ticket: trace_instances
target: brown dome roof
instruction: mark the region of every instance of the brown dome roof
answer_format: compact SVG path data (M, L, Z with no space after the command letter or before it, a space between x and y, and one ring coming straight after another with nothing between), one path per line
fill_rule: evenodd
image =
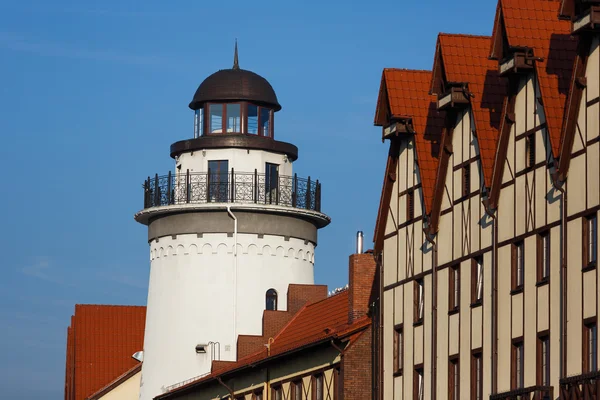
M282 108L278 102L277 97L271 85L266 79L255 73L250 71L237 68L237 64L231 69L220 70L206 78L199 86L189 106L191 109L196 110L202 107L204 103L209 102L240 101L249 101L260 105L264 105L274 109L274 111L278 111Z

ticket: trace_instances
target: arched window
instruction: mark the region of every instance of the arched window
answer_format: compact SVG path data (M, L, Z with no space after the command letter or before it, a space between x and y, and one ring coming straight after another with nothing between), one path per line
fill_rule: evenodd
M277 310L277 293L275 289L269 289L266 293L266 310Z

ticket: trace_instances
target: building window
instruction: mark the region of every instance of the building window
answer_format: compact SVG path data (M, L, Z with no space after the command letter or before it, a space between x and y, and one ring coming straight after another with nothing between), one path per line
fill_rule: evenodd
M521 241L516 243L512 244L512 255L511 259L512 269L512 290L515 291L522 290L524 282L524 242Z
M462 195L466 197L467 196L471 193L471 182L470 165L467 165L462 168Z
M271 110L263 108L261 108L260 111L260 135L269 137L270 135L271 137Z
M229 189L228 160L212 160L208 162L209 199L210 202L227 202Z
M272 396L273 400L283 400L283 390L281 385L277 385L279 386L274 386L272 390Z
M550 342L548 334L541 334L538 336L537 347L537 379L538 385L543 386L550 386Z
M231 133L242 133L241 124L241 104L226 104L226 132Z
M302 379L299 379L299 380L292 382L291 395L291 400L302 400L303 398L302 393L303 395L303 383Z
M483 298L483 257L481 256L472 259L471 294L472 304L477 305L482 304Z
M197 138L203 135L203 108L199 108L201 109L195 110L194 119L194 138Z
M535 146L536 138L535 133L530 135L526 138L526 164L527 168L534 168L535 166L535 150L536 144Z
M536 259L537 267L537 282L545 282L549 280L550 276L550 232L545 232L537 235L537 255Z
M591 268L595 267L597 262L598 246L598 234L597 219L596 215L592 215L587 217L583 219L584 224L583 229L583 256L584 254L583 267L586 268Z
M518 389L524 387L524 345L522 339L515 339L512 344L511 371L511 381L512 389Z
M263 390L261 389L252 393L251 400L263 400Z
M420 324L423 322L424 314L424 284L423 279L416 279L414 286L414 324Z
M475 351L472 353L471 364L471 399L476 400L483 400L483 365L482 363L483 359L481 351Z
M406 221L410 221L415 218L414 217L414 190L409 190L406 195L407 208L406 211Z
M209 127L209 133L223 133L223 104L209 104L209 119L208 123Z
M424 373L422 367L417 367L414 371L413 378L414 382L413 383L413 400L424 400Z
M459 265L449 268L449 311L454 312L458 311L460 302L460 274Z
M583 368L584 372L593 372L598 370L597 366L597 324L595 319L589 321L584 323L583 336Z
M449 361L449 378L448 384L449 396L449 400L460 400L460 377L459 356L457 355L451 357Z
M273 204L278 204L279 173L278 169L279 165L271 163L266 163L265 168L265 187L266 203Z
M403 358L403 326L398 324L395 328L394 337L394 355L393 353L394 359L394 375L398 376L402 374Z
M277 310L277 294L276 290L271 288L266 293L266 310L273 310L273 311Z
M324 400L324 389L323 374L319 374L314 376L314 380L313 399L316 400Z

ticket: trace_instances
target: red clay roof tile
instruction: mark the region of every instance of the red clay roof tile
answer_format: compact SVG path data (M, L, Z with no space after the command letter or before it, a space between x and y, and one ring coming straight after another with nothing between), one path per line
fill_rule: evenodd
M72 387L66 389L66 395L75 389L72 397L65 396L67 400L81 400L85 399L136 365L137 361L131 357L135 352L143 349L143 340L146 311L146 307L136 306L86 305L76 305L67 341L72 353L67 355L67 364L72 361L72 365L67 365L67 370L73 371L72 376L66 377L66 384Z
M439 146L444 120L444 113L437 111L435 96L429 95L429 87L431 80L431 71L423 71L385 68L383 72L382 83L387 89L387 94L390 110L393 117L412 118L415 134L415 143L417 154L417 163L419 167L425 210L427 214L431 211L431 206L436 177L439 152Z
M504 99L506 95L506 83L499 75L497 62L488 58L491 37L441 33L438 37L437 51L441 52L447 82L462 83L467 83L469 92L474 96L471 100L471 104L476 133L480 150L480 154L485 183L489 187L491 183L493 167L499 133L501 117ZM438 61L438 53L434 59Z
M554 156L558 157L561 140L564 112L574 60L576 53L577 39L571 36L571 25L569 21L558 19L561 6L561 0L499 0L497 15L493 34L499 34L501 30L498 25L502 15L508 41L509 47L526 47L534 49L534 55L543 59L536 62L536 68L543 105Z

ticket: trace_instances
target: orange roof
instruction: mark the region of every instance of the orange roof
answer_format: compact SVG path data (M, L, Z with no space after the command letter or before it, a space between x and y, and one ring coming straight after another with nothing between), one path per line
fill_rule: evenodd
M558 157L561 140L561 134L565 107L573 65L576 53L577 39L571 36L571 22L564 20L559 20L558 16L561 8L561 0L499 0L494 30L494 36L501 33L500 25L503 20L509 47L526 47L534 49L534 57L541 57L542 61L536 61L536 68L543 105L554 156ZM492 55L501 56L494 53L492 48Z
M135 306L87 305L76 305L71 324L68 330L67 370L72 372L66 376L66 383L72 387L65 389L67 400L81 400L85 399L138 364L132 357L134 353L143 349L143 340L146 311L146 307Z
M260 361L265 361L271 358L299 348L334 338L344 338L348 337L352 340L355 334L370 325L371 321L369 317L364 317L351 324L348 323L348 289L338 294L304 306L280 332L274 339L270 346L270 351L266 348L245 357L235 362L221 364L221 368L204 377L159 396L155 399L165 398L178 393L232 371L249 366Z
M468 83L468 89L474 96L471 100L471 105L480 152L481 161L485 183L489 187L491 182L504 98L506 94L506 83L499 75L497 62L493 61L488 58L491 37L451 34L439 34L435 60L434 69L441 67L437 65L440 54L442 59L447 82L462 83Z
M390 110L392 117L411 118L415 131L415 144L424 200L425 214L430 213L437 171L440 139L444 123L444 112L437 112L436 98L428 93L432 75L430 71L395 69L386 68L383 72L382 81L382 88L386 88ZM382 97L380 93L380 101Z

